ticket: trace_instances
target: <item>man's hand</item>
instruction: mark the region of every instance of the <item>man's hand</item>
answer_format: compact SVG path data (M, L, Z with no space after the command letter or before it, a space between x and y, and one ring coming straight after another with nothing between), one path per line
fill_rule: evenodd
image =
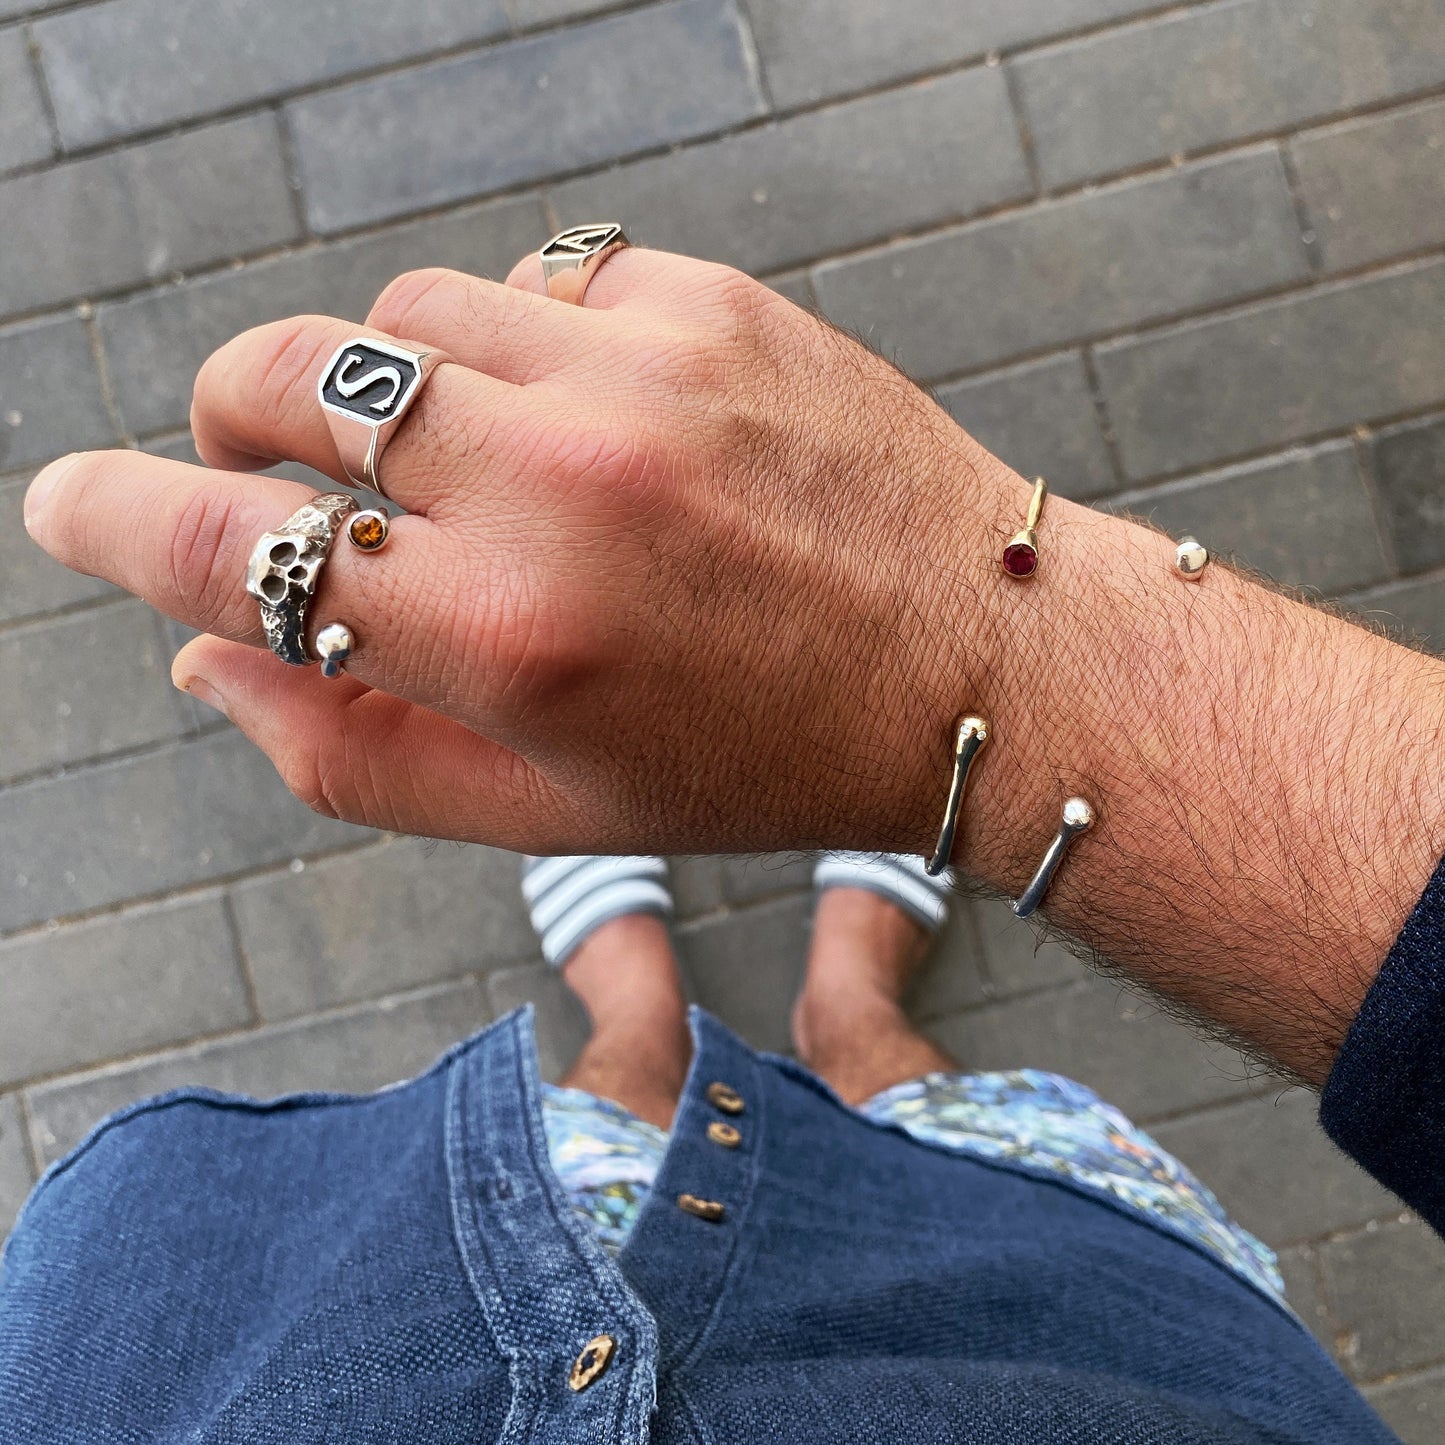
M580 308L545 297L535 256L509 287L441 270L401 276L376 303L367 328L449 352L381 462L387 492L407 509L383 554L334 550L312 616L346 618L360 641L343 681L284 666L262 649L258 609L241 584L255 538L281 522L306 496L294 483L236 474L290 458L344 480L315 389L325 359L358 328L341 320L306 316L245 333L210 358L196 382L192 432L211 471L122 451L66 459L31 488L26 522L38 542L71 567L104 575L207 634L176 660L176 681L223 711L270 755L291 789L316 809L373 826L549 851L725 850L849 843L921 847L932 823L941 752L957 697L930 689L939 658L979 647L979 625L957 626L957 607L920 626L943 522L976 516L980 569L990 549L985 518L1007 515L1011 474L971 443L926 396L863 348L736 271L635 248L605 264Z
M731 270L632 249L605 264L580 309L545 297L534 257L504 287L443 271L403 276L376 304L369 328L451 353L384 455L386 488L408 509L384 554L333 553L314 614L346 618L361 641L343 681L289 668L260 649L259 616L241 581L253 541L296 509L304 488L236 474L286 457L341 476L314 389L319 368L356 327L312 316L247 333L214 355L198 378L192 429L212 472L119 451L66 460L38 478L26 505L31 533L62 562L109 578L209 634L177 657L177 682L228 712L310 805L357 822L538 851L742 851L833 846L926 852L944 805L950 724L962 710L989 716L993 739L975 771L955 858L1010 894L1022 889L1072 793L1090 798L1101 821L1071 852L1045 903L1053 920L1143 981L1249 1040L1307 1078L1322 1078L1370 980L1445 843L1445 667L1214 565L1197 585L1172 574L1172 543L1149 530L1052 498L1039 531L1040 572L1025 584L1002 575L998 553L1020 523L1030 488L961 432L925 395L858 344Z

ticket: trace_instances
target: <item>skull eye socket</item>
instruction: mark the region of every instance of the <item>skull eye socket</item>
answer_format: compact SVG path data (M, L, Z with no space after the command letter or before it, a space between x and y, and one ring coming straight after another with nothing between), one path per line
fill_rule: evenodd
M260 589L266 598L273 603L280 602L287 593L287 585L283 578L275 574L269 574L260 581Z
M300 582L305 581L307 574L307 570L305 566L300 565L291 567L287 575L293 580Z
M298 554L298 550L295 544L290 542L282 542L275 545L270 549L269 558L272 563L279 566L286 566L295 560Z

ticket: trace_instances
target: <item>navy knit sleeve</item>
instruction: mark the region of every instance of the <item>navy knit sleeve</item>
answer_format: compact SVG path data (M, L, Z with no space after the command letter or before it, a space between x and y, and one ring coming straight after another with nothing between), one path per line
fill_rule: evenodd
M1336 1143L1440 1232L1445 1235L1445 863L1442 859L1384 963L1346 1037L1322 1093L1320 1114L1322 1126Z

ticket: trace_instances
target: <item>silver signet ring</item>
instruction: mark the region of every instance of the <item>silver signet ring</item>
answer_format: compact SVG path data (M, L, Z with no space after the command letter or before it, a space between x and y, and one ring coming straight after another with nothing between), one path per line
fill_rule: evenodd
M621 226L614 223L601 223L575 227L561 232L551 238L539 252L547 293L551 298L580 305L591 279L609 257L629 244Z
M436 367L453 359L443 351L407 347L391 340L360 336L348 341L334 352L318 381L318 395L345 474L353 483L387 497L378 473L382 454L410 408L414 405Z

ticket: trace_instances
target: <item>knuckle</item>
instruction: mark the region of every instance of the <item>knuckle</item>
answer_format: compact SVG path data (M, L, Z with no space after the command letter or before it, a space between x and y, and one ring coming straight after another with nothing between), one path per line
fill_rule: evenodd
M316 316L299 316L253 329L227 343L207 359L197 377L193 413L224 418L237 411L237 399L244 395L247 434L272 438L286 430L315 406L315 383L321 364L334 347L333 320Z
M197 489L180 507L169 542L169 585L173 604L205 631L233 636L235 628L227 622L233 617L237 587L237 555L245 543L239 523L239 498L204 487Z
M444 268L430 267L404 272L393 279L381 291L368 316L368 325L397 335L406 334L411 319L422 307L429 295L438 288L449 285L459 277L459 273Z

